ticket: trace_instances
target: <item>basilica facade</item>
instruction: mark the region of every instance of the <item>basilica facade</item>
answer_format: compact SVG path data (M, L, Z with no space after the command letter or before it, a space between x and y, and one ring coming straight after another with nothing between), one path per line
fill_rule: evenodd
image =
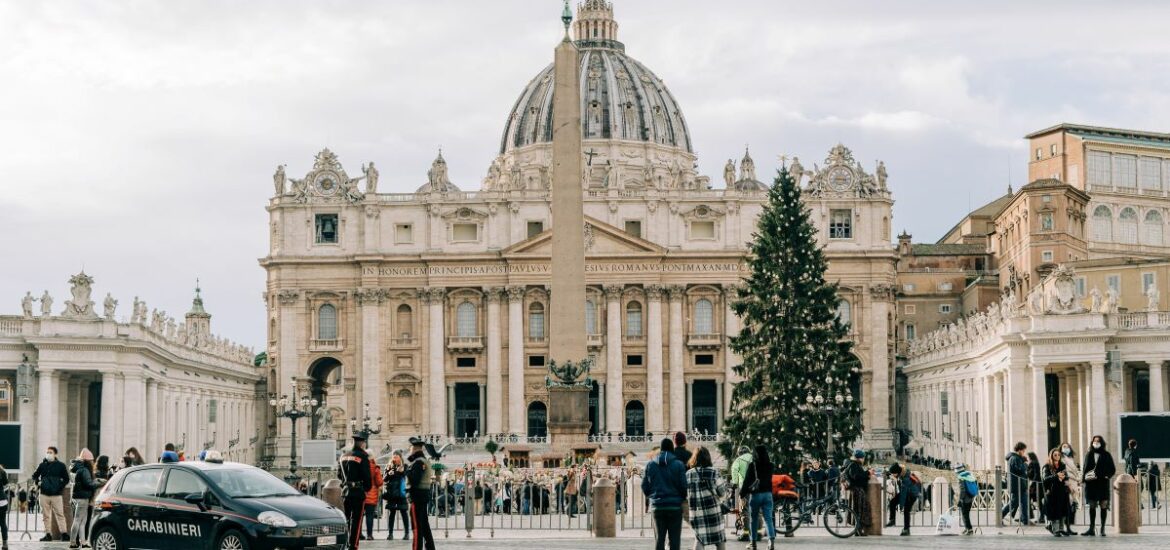
M730 408L737 358L727 344L740 325L728 302L746 270L745 257L772 175L758 175L750 152L726 163L716 178L700 174L689 130L679 104L659 77L625 53L611 3L591 0L579 5L573 31L580 52L584 227L559 227L550 210L553 72L551 64L524 87L505 123L498 154L479 183L456 185L441 152L414 193L381 193L373 161L351 176L336 153L323 149L302 179L278 169L269 206L270 252L259 262L267 272L268 384L316 397L322 405L311 421L300 426L302 437L344 437L348 419L363 416L365 407L385 425L374 446L419 434L458 439L513 434L539 443L546 436L551 237L556 230L585 232L587 293L582 326L594 361L590 415L593 433L637 437L679 430L716 434ZM844 145L836 145L814 170L806 170L797 158L786 163L800 181L829 260L828 280L841 282L839 313L852 328L858 369L855 392L864 405L866 437L879 446L890 445L895 253L890 237L892 198L883 164L867 171ZM277 426L282 457L290 444L288 424Z

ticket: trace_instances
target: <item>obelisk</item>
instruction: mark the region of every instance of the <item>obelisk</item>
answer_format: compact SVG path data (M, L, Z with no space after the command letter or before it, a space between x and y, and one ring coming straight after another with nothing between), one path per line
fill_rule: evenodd
M582 172L582 143L581 100L579 82L579 53L568 33L572 17L567 1L562 19L565 25L565 37L555 50L554 73L553 117L552 217L550 359L558 364L577 363L587 359L585 327L585 259ZM588 402L590 388L585 386L567 387L552 386L550 390L549 431L554 447L563 448L586 442L589 429Z

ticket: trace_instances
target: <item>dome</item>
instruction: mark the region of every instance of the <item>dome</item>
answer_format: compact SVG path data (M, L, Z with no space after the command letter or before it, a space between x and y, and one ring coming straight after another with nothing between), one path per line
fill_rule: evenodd
M661 79L643 65L626 54L624 45L616 39L618 25L613 19L612 3L596 0L589 0L578 6L578 18L574 23L575 43L580 50L580 79L582 102L582 126L584 139L640 141L675 147L692 153L692 142L680 107ZM511 111L502 138L500 154L531 145L552 142L553 91L554 71L551 63L526 86Z

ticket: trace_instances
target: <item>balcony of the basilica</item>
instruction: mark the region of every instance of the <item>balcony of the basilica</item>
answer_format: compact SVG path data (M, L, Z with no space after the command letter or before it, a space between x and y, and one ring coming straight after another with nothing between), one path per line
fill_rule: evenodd
M722 344L722 335L718 333L689 333L687 339L687 344L688 348L696 350L712 350L720 348Z
M453 336L447 338L447 346L449 351L455 353L476 353L482 351L484 345L482 336Z
M333 352L343 350L345 346L345 339L312 339L309 343L309 352Z
M412 349L418 347L419 342L418 339L407 335L390 339L390 349Z
M605 335L601 334L587 334L587 345L590 350L597 350L603 347L605 343Z

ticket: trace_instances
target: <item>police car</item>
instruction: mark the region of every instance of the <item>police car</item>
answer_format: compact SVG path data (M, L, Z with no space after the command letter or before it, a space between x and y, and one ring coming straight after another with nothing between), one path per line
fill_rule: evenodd
M344 547L346 527L343 512L318 499L301 494L286 483L263 470L245 464L202 462L181 462L138 466L121 470L107 483L95 501L98 514L93 523L90 541L96 550L164 549L253 550L339 550Z

